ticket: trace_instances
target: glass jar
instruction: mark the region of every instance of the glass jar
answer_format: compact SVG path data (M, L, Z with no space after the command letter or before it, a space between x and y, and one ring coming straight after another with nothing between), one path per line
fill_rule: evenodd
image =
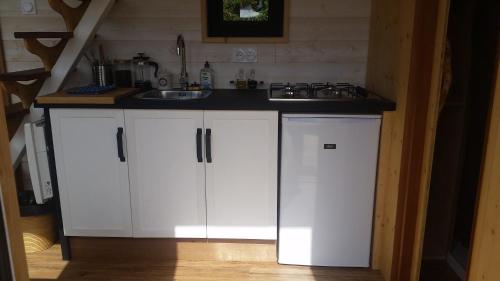
M113 61L115 72L114 70L115 76L115 83L117 87L128 88L132 87L133 84L132 79L132 60L128 60L124 59L122 60L118 59Z

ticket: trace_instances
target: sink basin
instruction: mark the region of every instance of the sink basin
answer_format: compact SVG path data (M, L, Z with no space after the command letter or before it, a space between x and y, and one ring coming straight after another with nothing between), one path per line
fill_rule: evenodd
M137 99L150 100L186 100L199 99L203 99L209 96L213 92L209 91L198 91L176 90L158 90L154 89L149 91L143 92L132 96Z

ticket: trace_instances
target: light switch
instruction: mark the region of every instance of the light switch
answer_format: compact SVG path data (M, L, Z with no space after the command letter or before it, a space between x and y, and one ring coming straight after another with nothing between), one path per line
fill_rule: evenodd
M36 0L21 0L20 2L20 6L22 14L27 15L35 15L37 12L36 4Z
M232 61L234 62L241 63L256 63L257 61L257 50L254 48L237 48L233 49L233 57Z

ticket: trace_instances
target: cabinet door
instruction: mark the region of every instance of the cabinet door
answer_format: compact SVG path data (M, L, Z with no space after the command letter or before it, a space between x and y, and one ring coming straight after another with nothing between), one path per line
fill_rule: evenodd
M131 187L133 225L135 237L167 237L190 238L206 238L205 175L202 150L197 155L197 148L202 146L201 141L197 147L197 138L202 141L203 111L151 110L125 110L125 115L127 130L127 140L129 152L129 167Z
M123 110L64 109L51 109L50 113L56 166L65 236L74 236L130 237L132 232L128 171L126 157L119 158L119 139L125 146L124 137L120 138L124 131L124 121ZM123 145L123 155L126 151Z
M208 238L257 239L276 239L277 233L277 157L278 135L278 113L267 111L205 111L205 131L211 134L207 138L206 149L211 151L211 162L207 159L206 168L207 226L207 232Z

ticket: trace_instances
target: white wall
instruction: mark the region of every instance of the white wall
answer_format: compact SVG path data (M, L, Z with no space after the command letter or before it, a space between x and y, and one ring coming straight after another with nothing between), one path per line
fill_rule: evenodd
M93 47L100 43L104 45L106 51L114 58L129 58L139 51L145 52L174 74L179 72L179 59L176 55L175 49L176 37L179 32L185 35L187 47L188 70L191 79L198 80L199 71L205 60L210 61L216 72L216 82L218 87L229 87L229 81L233 80L239 68L249 69L254 68L257 73L257 79L269 82L295 82L348 81L364 84L366 68L369 27L370 0L291 0L290 31L290 42L286 44L201 44L201 31L200 0L119 0L99 30ZM34 56L26 52L22 46L22 42L13 38L13 31L64 31L63 21L56 13L50 10L46 0L37 0L39 12L36 16L22 16L18 8L19 0L0 0L0 19L8 69L12 71L41 65ZM258 51L258 63L242 64L232 63L232 49L240 46L255 47ZM89 66L82 62L71 78L71 84L85 84L89 77Z

